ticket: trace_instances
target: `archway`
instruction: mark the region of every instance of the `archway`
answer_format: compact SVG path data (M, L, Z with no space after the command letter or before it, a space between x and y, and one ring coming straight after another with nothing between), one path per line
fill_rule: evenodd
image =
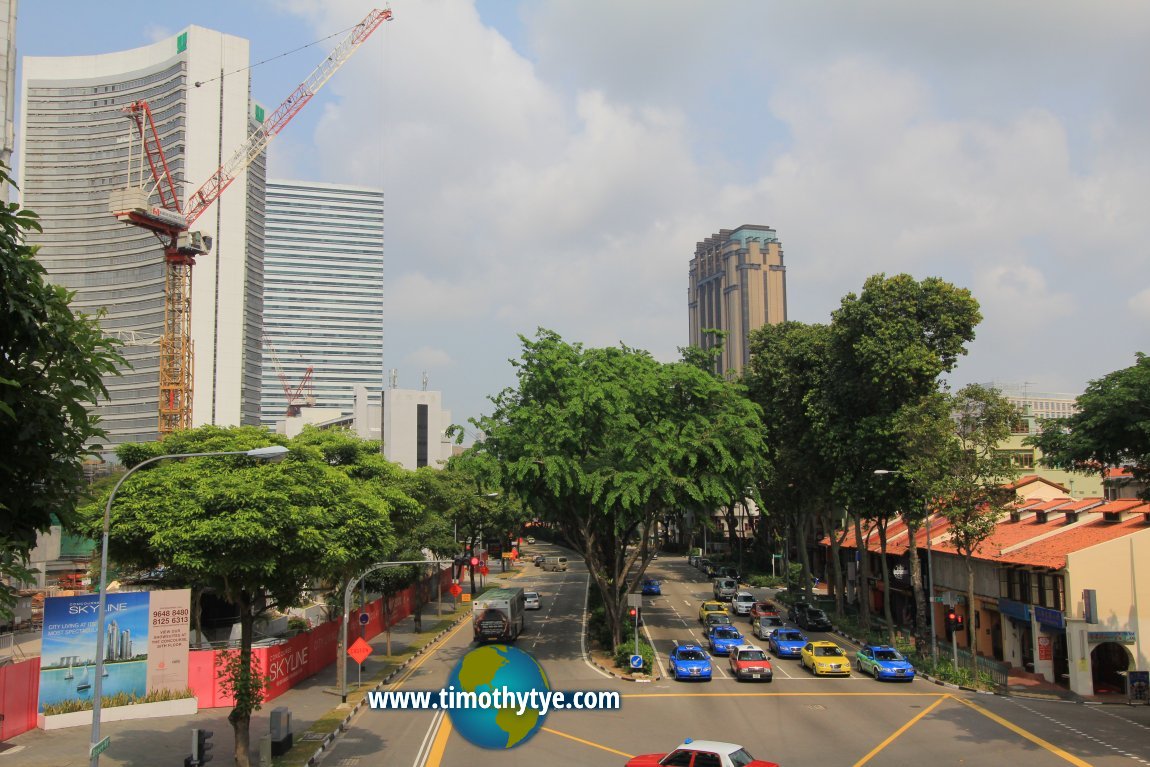
M1125 674L1119 672L1124 672L1131 668L1133 659L1129 651L1124 645L1114 642L1105 642L1095 647L1091 652L1092 677L1094 694L1125 694Z

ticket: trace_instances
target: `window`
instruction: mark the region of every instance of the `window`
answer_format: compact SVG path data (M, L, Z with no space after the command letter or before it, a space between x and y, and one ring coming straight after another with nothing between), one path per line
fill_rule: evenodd
M660 764L670 767L690 767L691 759L693 752L684 750L680 750L674 752L664 759Z
M698 752L695 758L694 767L721 767L721 760L718 754L706 752Z

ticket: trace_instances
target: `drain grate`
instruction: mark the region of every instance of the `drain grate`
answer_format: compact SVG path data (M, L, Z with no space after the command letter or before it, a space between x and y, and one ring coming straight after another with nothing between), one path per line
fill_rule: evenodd
M305 732L300 739L303 741L322 741L326 737L323 733L313 732Z
M822 710L826 710L825 706L821 704L805 704L805 707L810 710L818 711Z

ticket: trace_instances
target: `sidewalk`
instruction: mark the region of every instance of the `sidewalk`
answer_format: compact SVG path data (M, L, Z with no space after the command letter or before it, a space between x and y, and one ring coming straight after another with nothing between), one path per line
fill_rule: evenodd
M214 755L217 764L231 764L234 747L232 729L227 719L230 708L203 709L192 717L173 717L101 723L101 737L110 735L111 745L100 757L101 765L112 767L179 767L190 753L192 728L205 728L214 732ZM337 688L337 661L282 695L267 703L253 715L251 722L251 763L259 765L259 740L268 733L272 709L286 707L290 711L295 742L292 752L305 751L310 755L320 744L320 738L309 743L302 740L309 727L342 705ZM5 741L0 752L0 767L79 767L89 764L90 725L50 731L33 730ZM391 629L391 646L394 657L411 647L432 640L437 622L435 601L422 609L423 634L415 634L413 618L408 617ZM384 668L387 633L382 633L369 641L374 651L363 667L362 676L365 683ZM357 665L347 657L348 688L353 690L357 679ZM449 597L442 603L444 620L450 616L453 608ZM349 630L349 644L357 639L354 630Z

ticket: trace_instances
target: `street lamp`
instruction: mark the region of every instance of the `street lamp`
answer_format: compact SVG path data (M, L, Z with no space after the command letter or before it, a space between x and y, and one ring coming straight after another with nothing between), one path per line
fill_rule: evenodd
M278 445L247 450L170 454L157 456L143 461L129 469L117 482L107 500L103 521L102 546L97 617L97 640L93 690L93 716L91 729L90 760L91 767L99 767L99 753L96 749L100 741L100 726L102 702L102 683L105 648L105 616L107 596L107 575L111 509L116 493L127 478L139 469L162 460L235 455L242 455L270 462L281 460L290 452L289 448Z
M932 558L932 522L928 501L924 499L925 522L927 542L927 552L928 580L931 588L928 594L928 606L930 618L931 641L933 662L938 665L938 648L935 619L935 611L933 599L934 585ZM876 469L874 475L905 474L898 470Z

